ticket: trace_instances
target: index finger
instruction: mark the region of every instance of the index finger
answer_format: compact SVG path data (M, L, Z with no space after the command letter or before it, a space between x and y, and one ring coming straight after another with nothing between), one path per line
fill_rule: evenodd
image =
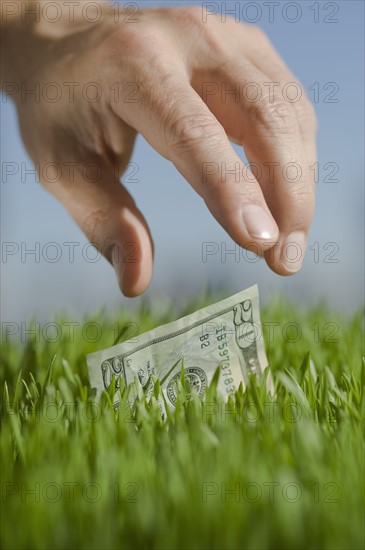
M135 107L133 115L129 112L127 122L140 132L158 152L171 161L197 192L202 196L211 212L222 226L240 246L260 252L271 246L278 236L278 227L266 203L261 189L253 174L248 171L232 147L222 126L192 87L189 82L180 77L171 78L171 74L163 84L153 86L146 92L141 101L142 105Z

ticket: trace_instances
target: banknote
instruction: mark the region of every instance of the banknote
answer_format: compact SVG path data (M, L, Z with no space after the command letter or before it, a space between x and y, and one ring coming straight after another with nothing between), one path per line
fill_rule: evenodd
M228 298L167 324L160 326L133 339L88 355L87 360L91 386L97 389L97 394L108 388L114 376L117 391L123 378L125 386L134 385L131 389L132 399L137 396L136 379L147 394L152 391L154 380L159 379L166 403L173 408L176 402L177 389L183 366L185 379L190 390L203 397L219 365L220 369L217 392L225 398L236 391L241 383L245 386L250 375L262 376L264 369L268 366L260 320L258 287L255 285ZM114 401L118 403L118 390Z

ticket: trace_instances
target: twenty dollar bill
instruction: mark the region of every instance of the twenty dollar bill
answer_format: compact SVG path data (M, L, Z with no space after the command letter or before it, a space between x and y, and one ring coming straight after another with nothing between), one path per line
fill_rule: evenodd
M170 406L175 406L177 386L183 365L185 373L185 379L189 381L190 387L202 397L219 365L221 369L217 390L225 398L236 390L242 381L244 387L250 374L261 376L267 364L259 311L259 299L257 286L253 286L224 300L195 312L178 320L156 328L133 339L87 356L91 385L96 388L98 394L108 388L114 376L118 388L122 377L126 386L132 385L137 378L147 393L153 379L158 378L167 402Z

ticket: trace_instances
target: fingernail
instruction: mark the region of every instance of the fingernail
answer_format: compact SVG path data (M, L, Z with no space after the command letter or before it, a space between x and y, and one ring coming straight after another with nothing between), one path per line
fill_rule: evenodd
M288 271L294 273L300 270L302 266L304 258L306 247L306 242L307 238L305 232L300 231L293 232L287 237L282 246L280 260L284 268Z
M267 240L274 239L278 234L278 229L276 224L268 213L260 206L252 204L247 204L243 206L242 211L243 219L249 234L252 238L263 240Z

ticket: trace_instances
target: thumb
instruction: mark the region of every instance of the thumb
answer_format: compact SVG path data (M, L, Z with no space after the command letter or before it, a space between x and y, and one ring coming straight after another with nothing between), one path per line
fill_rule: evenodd
M153 266L153 243L149 229L145 220L128 191L108 172L108 177L103 174L99 181L95 182L86 181L79 169L73 182L65 181L58 188L53 190L54 194L58 197L92 244L99 250L114 267L121 291L128 297L134 297L142 294L151 281Z

